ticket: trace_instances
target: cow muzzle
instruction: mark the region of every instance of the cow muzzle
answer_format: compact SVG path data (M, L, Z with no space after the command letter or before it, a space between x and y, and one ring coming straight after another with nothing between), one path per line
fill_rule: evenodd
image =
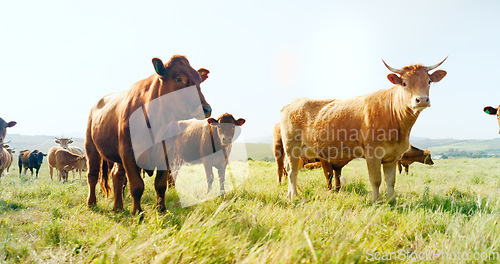
M413 108L421 110L431 106L430 102L430 98L427 96L419 96L414 98L412 105Z
M232 142L232 138L227 137L223 137L221 141L221 143L223 146L227 146L231 144Z

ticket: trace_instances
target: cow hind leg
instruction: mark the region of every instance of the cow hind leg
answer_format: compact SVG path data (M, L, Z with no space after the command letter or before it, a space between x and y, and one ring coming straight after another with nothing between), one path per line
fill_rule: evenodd
M332 188L332 184L333 170L333 166L330 162L325 160L321 160L323 170L325 178L327 182L327 187L330 191Z
M49 165L49 171L50 179L53 180L53 167Z
M300 162L300 158L298 157L292 157L291 155L287 155L287 161L288 165L287 166L290 170L288 174L289 183L288 190L288 195L289 199L293 199L294 197L298 195L297 186L297 177L299 169Z
M341 175L341 170L343 169L337 169L333 172L335 172L335 191L338 192L340 191L341 187L341 183L340 179Z
M97 204L96 198L96 194L95 190L99 179L99 173L101 169L101 157L91 139L89 141L89 136L87 136L87 140L85 146L86 151L88 160L87 159L88 165L87 180L89 187L89 192L87 200L87 206L93 206Z
M113 209L115 212L121 210L123 210L123 194L124 188L126 181L125 171L122 165L123 164L115 163L115 167L112 171L113 190L114 194L114 204Z

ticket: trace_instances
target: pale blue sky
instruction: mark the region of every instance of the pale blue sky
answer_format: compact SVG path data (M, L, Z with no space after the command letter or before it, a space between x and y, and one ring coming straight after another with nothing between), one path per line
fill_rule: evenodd
M228 112L248 120L243 128L248 139L271 135L273 124L279 121L279 110L296 97L327 98L345 98L392 87L386 76L390 72L382 65L381 58L396 68L417 63L434 64L449 56L440 69L448 71L448 75L431 89L432 107L422 113L412 131L413 136L436 138L499 138L496 118L484 114L481 109L487 105L499 106L500 102L500 45L500 1L306 1L132 1L32 1L3 1L0 10L0 82L3 98L0 108L0 117L19 122L8 133L66 136L84 135L90 107L103 95L128 89L133 83L154 73L151 59L156 56L166 61L174 54L186 55L194 68L206 67L212 72L202 87L205 96L214 109L213 117Z

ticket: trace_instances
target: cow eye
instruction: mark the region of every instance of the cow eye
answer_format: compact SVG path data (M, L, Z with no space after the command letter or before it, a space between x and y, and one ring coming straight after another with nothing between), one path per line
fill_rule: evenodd
M430 85L432 81L430 80L428 82Z
M406 87L408 85L404 82L402 83L403 87Z
M174 80L177 80L175 81L179 83L183 82L182 78L178 77Z

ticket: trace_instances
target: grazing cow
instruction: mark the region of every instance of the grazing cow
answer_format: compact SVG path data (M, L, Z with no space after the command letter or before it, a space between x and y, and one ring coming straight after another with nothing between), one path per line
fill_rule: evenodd
M409 150L403 154L402 158L398 162L398 170L400 174L402 171L402 167L406 168L405 169L405 173L408 174L409 170L409 166L414 162L418 162L429 165L433 165L434 163L431 157L430 150L422 150L411 145L411 146L410 150Z
M86 160L85 156L75 154L67 150L57 146L55 146L50 149L48 155L49 173L52 180L53 168L56 168L58 172L59 180L64 179L62 180L66 182L68 179L68 172L75 169L82 168L86 165Z
M490 106L489 106L486 107L482 110L486 113L490 115L496 115L499 123L499 127L500 125L500 106L499 104L498 108L494 108ZM500 131L499 129L499 133L500 135Z
M36 171L36 178L38 178L38 175L40 167L43 161L43 157L48 155L36 150L31 151L27 150L22 150L21 152L20 150L18 161L20 177L21 175L22 170L24 167L24 174L26 174L26 171L29 169L31 173L31 176L33 176L33 169L37 170Z
M303 168L311 170L312 169L314 169L322 167L322 164L319 160L318 162L304 163Z
M123 209L123 196L122 189L125 179L125 172L130 186L130 192L133 199L133 214L142 211L140 202L144 189L144 183L140 175L140 170L135 159L129 122L131 115L141 108L146 115L154 100L172 92L177 92L188 87L195 87L197 94L196 98L181 98L164 106L171 110L162 111L162 117L171 120L185 120L195 117L199 119L211 116L211 107L206 101L201 91L200 85L208 76L209 71L205 69L194 70L190 65L188 60L183 56L175 55L165 65L158 57L152 60L156 73L149 77L136 83L128 90L118 94L110 94L99 100L92 108L90 112L86 134L85 147L88 160L88 173L89 195L86 203L90 206L96 205L95 187L98 181L102 162L115 162L119 167L113 175L114 197L114 211ZM158 170L155 179L155 188L157 196L157 208L161 211L166 210L165 201L165 194L167 187L168 170ZM193 100L197 100L198 104L197 109L192 108ZM203 116L196 115L192 113L203 113ZM146 123L150 127L151 123Z
M81 156L85 156L85 153L81 148L73 146L74 147L72 147L68 145L74 142L72 138L57 138L56 136L55 141L55 143L59 144L63 149L66 149L70 151L71 153L76 154ZM75 170L73 172L73 177L75 177L75 171L78 171L79 173L80 178L81 180L82 172L87 170L86 164L84 167L79 168L75 168Z
M1 144L0 147L0 179L5 169L8 173L8 170L13 160L13 156L8 150L8 145Z
M409 137L411 129L421 111L430 106L429 92L430 84L434 82L438 82L446 75L446 71L438 70L431 74L428 72L442 64L445 60L433 66L412 65L399 69L393 68L384 63L387 68L393 72L386 77L396 86L390 89L377 91L367 95L346 99L328 99L324 100L302 99L297 99L281 110L281 136L285 152L289 179L288 196L292 198L297 195L297 175L299 167L299 159L303 156L320 158L326 175L330 182L335 169L335 189L340 190L340 169L355 158L365 158L372 188L372 202L379 200L379 189L381 182L381 166L383 166L387 188L387 193L389 200L395 199L394 189L396 168L396 163L409 148Z
M224 185L225 179L225 173L232 146L236 126L242 126L246 120L241 118L236 120L231 114L225 113L217 119L211 118L201 121L180 121L179 126L180 130L185 132L177 137L175 145L175 168L173 168L174 174L173 176L176 180L176 174L184 162L188 162L192 164L203 163L205 169L208 188L206 193L210 192L214 178L212 166L216 168L219 174L220 190L221 195L225 193ZM222 150L222 155L213 154Z

